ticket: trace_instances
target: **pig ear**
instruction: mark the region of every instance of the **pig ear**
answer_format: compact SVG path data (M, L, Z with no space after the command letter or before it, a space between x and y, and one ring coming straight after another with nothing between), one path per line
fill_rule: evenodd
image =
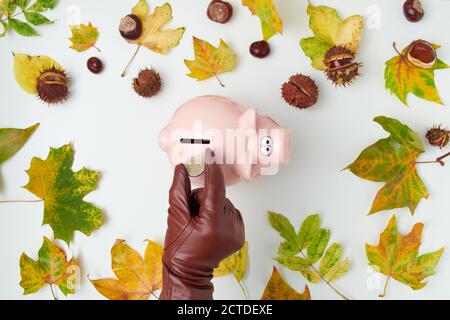
M169 147L170 143L170 131L168 126L161 131L158 137L158 143L160 147L163 151L168 152Z
M256 118L257 112L256 114L256 109L248 109L243 113L239 119L239 124L240 128L245 129L255 129L256 131Z
M257 115L256 109L248 109L243 113L239 119L239 125L240 129L246 130L248 137L247 149L245 153L241 155L243 158L243 164L239 164L237 167L237 170L241 178L245 181L250 181L253 177L252 171L255 161L254 157L257 155L257 150L254 150L255 146L255 141L257 141L256 125L256 121Z

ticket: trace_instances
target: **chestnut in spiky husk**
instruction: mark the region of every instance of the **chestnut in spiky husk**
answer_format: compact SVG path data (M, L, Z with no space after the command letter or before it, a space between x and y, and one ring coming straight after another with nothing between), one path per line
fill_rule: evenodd
M146 68L140 71L138 75L133 81L133 87L136 93L141 96L145 98L149 98L154 96L160 91L162 84L161 78L158 72L154 71L156 70Z
M308 108L312 106L317 102L319 95L319 91L317 86L314 80L307 76L301 74L297 74L290 77L288 82L285 82L282 86L282 96L285 101L292 106L300 109L304 109Z
M448 144L449 140L450 131L441 127L441 125L438 126L434 126L427 131L426 136L427 139L431 145L441 148L445 147Z
M130 14L121 19L121 20L119 28L120 33L122 37L128 40L134 40L138 39L141 35L142 31L142 22L138 16L134 14Z
M37 80L36 89L38 97L43 101L49 104L56 104L64 102L68 98L69 94L68 83L69 85L69 79L64 70L62 70L52 67L41 72Z
M420 68L427 69L431 69L435 64L437 60L437 55L436 50L433 45L428 42L424 40L416 40L411 43L408 47L406 51L406 56L408 61L415 66Z
M329 50L325 56L324 63L327 68L325 72L329 79L336 85L340 85L345 86L351 83L355 77L359 75L359 69L361 64L354 61L355 57L355 53L348 49L344 47L340 46L335 46Z

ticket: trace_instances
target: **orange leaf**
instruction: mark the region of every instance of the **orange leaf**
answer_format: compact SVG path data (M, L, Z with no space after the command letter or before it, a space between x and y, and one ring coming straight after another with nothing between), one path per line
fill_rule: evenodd
M310 292L308 286L305 286L305 289L303 293L299 293L287 284L283 279L276 268L277 267L273 267L272 275L267 285L261 298L261 300L311 300Z

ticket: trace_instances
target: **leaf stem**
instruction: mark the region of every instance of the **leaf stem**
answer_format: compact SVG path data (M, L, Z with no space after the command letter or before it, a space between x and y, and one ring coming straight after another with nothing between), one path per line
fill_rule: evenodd
M331 282L330 282L323 277L313 265L314 264L309 263L309 259L307 257L300 248L296 245L300 250L300 253L303 257L308 263L312 270L318 274L322 281L326 284L338 295L343 299L346 300L351 300L347 297L331 284Z
M10 16L0 20L0 23L8 20L12 18L25 13L26 12L22 11L20 12L19 12Z
M242 290L246 300L250 300L250 299L249 295L248 290L245 285L243 281L240 281L236 279L241 289Z
M403 58L403 54L399 51L397 47L396 42L392 42L394 43L392 45L394 49L397 53L402 60Z
M214 74L215 77L218 81L219 83L222 87L226 87L225 86L220 79L217 74Z
M380 299L381 298L384 298L386 296L388 284L390 279L390 276L387 276L386 281L384 287L383 293L381 294L379 294Z
M99 52L101 52L101 50L95 45L92 46Z
M54 299L54 300L58 300L58 299L54 291L53 284L50 284L50 287L52 295Z
M415 163L418 164L428 164L437 163L441 165L441 166L445 166L445 162L443 160L448 157L450 156L450 152L447 153L439 157L434 160L430 161L419 161Z
M158 300L159 300L159 296L158 296L153 292L151 292L151 295L154 297Z
M128 72L130 67L132 63L136 57L141 47L141 45L140 43L137 47L137 48L134 53L129 62L125 68L121 75L121 77L125 77Z
M40 200L4 200L0 201L0 204L17 203L35 203L45 201L42 199L38 199Z

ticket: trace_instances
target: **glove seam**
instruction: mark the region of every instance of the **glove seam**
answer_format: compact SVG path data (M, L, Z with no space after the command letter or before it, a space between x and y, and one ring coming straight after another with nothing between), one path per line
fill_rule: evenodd
M167 251L168 247L171 246L175 246L175 247L172 251L168 259L168 261L164 261L165 264L170 264L172 261L173 257L178 250L192 232L193 231L193 227L191 223L190 223L185 226L185 227L177 236L165 250ZM180 244L176 245L178 241L179 243Z
M190 217L190 219L186 225L183 228L174 238L169 244L165 246L165 250L168 250L178 239L185 231L191 224L192 220L192 217Z

